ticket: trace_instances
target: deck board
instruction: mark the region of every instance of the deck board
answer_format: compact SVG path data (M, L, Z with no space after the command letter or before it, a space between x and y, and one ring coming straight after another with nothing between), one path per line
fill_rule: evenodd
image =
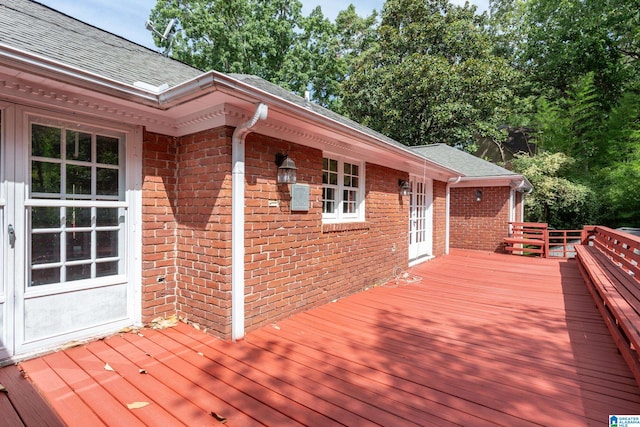
M211 413L225 417L228 426L346 425L350 426L547 425L597 426L606 423L609 414L640 414L640 389L619 353L579 273L575 261L519 257L471 251L457 251L412 268L411 275L422 277L417 283L390 282L251 332L239 343L223 342L182 323L175 328L127 333L22 363L22 367L68 425L94 425L93 420L109 425L222 425ZM127 410L125 403L132 399L147 399L152 405L141 410ZM104 371L107 361L116 372Z
M20 370L11 367L6 369L0 369L0 382L6 389L7 393L0 393L0 425L17 426L25 425L36 427L55 427L64 425L60 419L47 402Z
M19 427L24 425L20 417L9 399L8 395L5 393L0 393L0 412L2 419L1 423L7 423L4 425Z

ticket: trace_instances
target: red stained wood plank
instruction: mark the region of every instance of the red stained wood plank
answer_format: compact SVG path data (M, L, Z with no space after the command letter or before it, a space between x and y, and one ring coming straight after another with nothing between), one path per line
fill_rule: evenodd
M211 410L207 411L193 404L187 394L176 400L176 392L172 389L173 385L170 378L165 378L161 381L155 377L153 371L149 372L147 368L141 368L126 357L121 354L121 346L125 346L129 343L118 337L114 337L108 340L108 345L103 341L99 341L89 344L86 349L100 360L102 364L106 363L128 383L127 388L116 384L112 389L112 393L120 395L126 388L135 393L140 392L150 404L145 410L152 413L156 418L145 420L146 424L163 425L182 423L186 425L212 426L220 424L210 414ZM127 396L123 394L119 400L127 403ZM140 399L134 394L128 398L135 398ZM139 369L146 369L144 374Z
M52 370L56 372L72 391L76 395L107 425L114 425L117 421L120 425L135 426L144 426L143 422L130 410L110 394L104 387L109 385L109 380L117 380L117 374L112 372L107 375L95 377L89 374L75 362L74 357L79 357L75 348L64 352L53 353L42 358ZM75 407L71 407L69 412L62 412L64 409L58 407L53 400L53 405L66 423L72 426L81 425L75 416ZM104 364L100 367L104 372ZM98 379L105 382L101 384ZM99 369L96 365L93 369Z
M13 406L6 393L0 393L0 423L5 425L10 426L20 427L24 425L20 417Z
M556 400L530 390L535 387L533 382L524 383L523 378L515 375L500 374L500 370L492 371L493 360L487 361L480 359L466 361L455 356L443 357L442 352L436 348L432 352L435 357L425 358L426 352L414 352L410 348L403 352L387 338L380 340L379 348L375 348L371 354L353 351L355 344L347 337L340 339L341 329L336 330L335 335L328 336L318 328L314 328L314 337L312 341L315 347L334 354L342 354L345 359L358 365L366 365L386 375L396 376L400 371L402 378L411 372L411 382L407 381L406 387L423 396L433 395L435 399L444 399L454 397L466 406L463 410L493 422L499 419L510 424L525 422L521 419L522 411L516 403L536 399L538 404L545 407L546 424L562 413L566 420L571 420L572 413L565 408L557 409ZM569 402L572 408L580 404L579 399L573 398ZM547 388L545 392L551 395L551 390ZM306 329L310 330L309 324L305 324ZM364 348L372 344L363 344ZM307 338L306 343L312 342ZM434 370L435 365L440 369ZM331 351L326 347L330 345Z
M262 402L251 393L254 389L250 387L242 387L249 385L245 382L236 382L232 375L223 378L211 369L207 369L208 363L195 358L203 358L195 351L180 345L174 341L159 337L160 344L151 338L159 334L155 331L144 330L144 338L129 333L123 337L168 367L172 367L188 380L199 385L225 403L219 410L220 414L236 425L244 425L240 423L235 424L238 417L244 418L249 417L266 425L301 425L286 415L277 411Z
M264 330L252 332L248 341L262 351L272 353L284 359L283 365L289 370L293 364L299 365L306 377L320 383L324 382L338 388L344 392L351 393L354 399L366 401L390 412L396 411L402 417L424 425L442 425L448 423L453 423L465 425L481 425L485 422L473 414L457 411L443 403L435 402L429 402L425 397L395 386L387 380L386 376L375 370L363 369L327 354L322 351L318 351L300 344L294 340L288 340L279 334L275 337Z
M143 330L141 335L125 334L64 352L62 356L49 356L24 364L49 399L58 391L64 396L51 401L55 408L77 405L105 416L98 404L121 409L120 386L150 398L153 406L164 408L180 422L191 425L210 420L204 414L211 410L226 417L230 426L277 425L476 425L555 425L558 421L571 426L601 425L613 413L640 414L640 391L617 349L574 262L465 251L454 251L450 254L413 268L410 274L423 277L418 283L391 282L388 286L371 289L252 332L240 343L223 342L183 324L164 331ZM98 368L107 360L117 372L115 377ZM137 373L141 367L149 371L145 376Z
M78 394L62 380L55 369L48 365L43 358L36 358L21 363L21 367L27 372L29 377L36 385L46 399L50 402L52 407L62 419L64 423L70 426L74 425L83 426L104 426L105 424L97 414L85 401L80 398Z
M22 374L16 366L9 366L0 370L0 383L9 391L6 394L0 393L8 398L17 413L24 424L30 427L46 426L53 427L64 425L58 416L52 409L40 393L35 388L31 382L26 378Z
M81 395L84 397L95 393L96 396L104 395L104 392L108 393L110 399L114 400L114 405L120 405L121 409L136 417L139 421L148 426L155 425L185 425L166 409L154 402L153 395L144 393L125 378L124 374L121 370L125 369L119 358L116 358L114 353L108 354L115 357L115 361L101 359L89 349L96 348L98 352L104 345L98 341L92 343L87 346L77 347L66 351L67 356L90 378L93 382L101 385L100 389L91 386ZM130 409L126 406L137 402L145 403L149 405L140 408ZM120 419L107 419L107 423L120 424ZM105 369L107 363L112 370Z
M284 413L297 422L306 425L340 425L333 417L340 414L333 414L326 415L322 412L309 407L299 402L301 395L292 389L284 390L270 388L267 379L255 372L239 372L234 364L227 365L222 361L203 352L206 348L201 345L190 345L199 344L180 334L169 336L159 333L150 335L149 339L169 349L189 349L190 351L182 353L181 357L190 363L225 383L239 387L248 394L280 413ZM342 408L332 408L339 412ZM355 416L352 420L356 420Z
M186 406L194 405L209 418L205 421L210 422L214 419L210 413L214 413L226 417L228 421L227 425L250 426L263 424L238 411L232 416L229 405L207 390L202 381L191 381L181 373L184 371L182 363L173 363L165 364L156 357L133 344L131 340L136 341L135 337L129 335L125 337L114 337L104 342L130 361L134 365L128 368L131 374L135 376L135 370L143 369L147 372L144 377L153 377L158 383L157 388L172 392L165 398L170 400L165 407L170 408L181 405L184 400ZM180 417L181 420L189 420L193 418L193 414L187 413L187 417ZM138 337L138 342L146 342L146 339ZM147 348L155 353L155 349ZM216 420L215 425L220 425ZM164 405L160 400L159 404Z
M333 383L327 382L325 378L311 378L307 368L296 363L282 363L282 359L269 352L256 352L256 347L244 345L226 345L203 335L192 329L184 329L178 334L171 330L164 331L166 335L183 343L191 348L199 348L219 362L234 366L239 374L248 376L270 388L296 400L303 405L328 416L345 425L352 425L368 421L379 425L412 426L420 425L420 420L414 419L396 408L383 408L356 396L345 393L345 389ZM185 339L187 335L191 341Z

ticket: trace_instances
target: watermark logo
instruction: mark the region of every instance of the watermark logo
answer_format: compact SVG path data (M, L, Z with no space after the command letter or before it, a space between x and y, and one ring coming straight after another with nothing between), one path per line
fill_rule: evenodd
M609 427L640 427L640 415L609 415Z

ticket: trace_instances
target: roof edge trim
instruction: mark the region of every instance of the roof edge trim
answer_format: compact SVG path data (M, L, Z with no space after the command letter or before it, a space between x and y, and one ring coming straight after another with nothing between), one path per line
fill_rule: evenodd
M54 60L0 43L0 64L5 64L9 67L55 80L78 87L137 102L158 107L158 97L149 91L119 82Z

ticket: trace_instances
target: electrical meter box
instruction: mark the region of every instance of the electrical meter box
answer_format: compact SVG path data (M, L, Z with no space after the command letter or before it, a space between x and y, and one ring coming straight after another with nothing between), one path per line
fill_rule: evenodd
M291 184L291 211L308 211L310 203L310 189L309 185L305 184Z

